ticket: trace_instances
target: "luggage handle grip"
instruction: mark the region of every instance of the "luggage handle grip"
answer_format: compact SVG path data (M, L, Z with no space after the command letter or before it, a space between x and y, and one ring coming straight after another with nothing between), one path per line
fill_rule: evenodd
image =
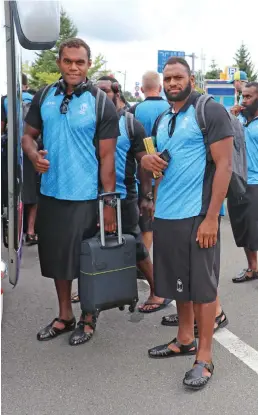
M115 196L117 200L117 226L118 242L117 246L119 246L123 245L122 231L121 212L121 202L120 193L116 192L110 192L106 193L103 193L99 195L99 212L100 232L100 236L101 246L104 247L106 246L105 239L105 234L104 213L104 198L106 197Z
M99 194L98 198L100 199L98 200L104 200L105 197L115 196L118 199L120 199L120 193L118 192L106 192L108 193L103 193Z

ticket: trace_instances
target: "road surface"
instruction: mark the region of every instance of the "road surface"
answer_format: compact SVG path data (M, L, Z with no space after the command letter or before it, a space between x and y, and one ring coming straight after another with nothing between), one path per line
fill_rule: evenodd
M213 379L202 392L188 392L183 389L182 380L185 372L192 366L193 358L183 357L160 360L152 360L147 357L147 351L150 347L167 342L176 336L176 328L168 328L160 325L161 316L176 311L172 305L163 311L148 315L135 314L131 315L126 311L112 310L101 314L96 332L92 341L85 345L74 347L67 345L68 335L64 335L50 342L40 343L36 340L36 332L57 315L55 292L53 282L40 276L36 247L24 247L22 270L18 286L13 290L7 280L3 280L4 296L4 311L2 325L2 415L172 415L204 414L215 415L258 415L258 280L235 286L231 281L232 276L246 266L243 252L235 247L229 223L225 218L222 224L222 264L220 292L223 307L230 321L229 326L218 334L214 343L214 355L215 373ZM140 300L145 299L148 293L146 283L139 281ZM79 316L79 306L74 305L75 316Z

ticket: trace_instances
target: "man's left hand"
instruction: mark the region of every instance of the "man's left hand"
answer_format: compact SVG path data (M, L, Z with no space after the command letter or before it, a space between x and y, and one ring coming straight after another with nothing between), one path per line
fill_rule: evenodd
M216 245L217 242L218 228L219 227L218 218L210 218L206 217L201 224L198 229L196 241L199 242L200 248L210 248Z
M145 212L146 212L149 217L153 217L154 211L154 204L152 200L148 200L143 198L140 203L140 215L143 216Z
M117 227L116 220L116 209L112 207L108 206L104 206L104 220L105 232L111 233L115 232Z

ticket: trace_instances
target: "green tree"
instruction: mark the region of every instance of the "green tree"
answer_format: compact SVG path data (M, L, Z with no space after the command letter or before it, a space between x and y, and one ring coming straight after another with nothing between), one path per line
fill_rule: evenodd
M250 54L247 48L243 42L240 47L237 51L234 58L236 65L239 69L239 70L244 71L247 73L248 79L250 81L256 81L257 79L257 73L252 62Z
M210 67L210 70L206 73L205 78L206 79L220 79L220 74L222 71L222 70L218 68L218 66L215 61L216 60L212 60Z
M59 79L60 75L56 60L58 57L58 52L60 44L64 41L70 38L76 37L78 31L72 20L69 17L63 9L60 16L60 36L54 47L50 50L41 51L40 53L36 53L37 58L30 66L27 61L23 65L23 71L29 75L29 83L32 88L38 89L47 84L50 84ZM95 59L88 73L89 78L95 81L99 76L107 75L110 71L101 69L104 63L104 58L100 53Z

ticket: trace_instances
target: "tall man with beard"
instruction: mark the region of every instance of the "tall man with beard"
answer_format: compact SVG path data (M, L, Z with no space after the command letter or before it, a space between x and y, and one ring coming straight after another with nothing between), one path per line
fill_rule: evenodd
M258 82L251 82L244 87L242 95L243 96L241 116L244 118L245 122L244 126L246 143L248 176L247 181L248 184L246 193L240 200L228 199L228 209L231 223L236 245L244 248L248 264L248 268L243 270L237 277L233 278L233 283L240 283L253 280L258 278L258 263L257 259L258 243Z
M158 187L154 225L154 273L155 291L157 295L176 299L179 318L179 327L177 337L167 344L155 347L149 350L149 356L153 358L168 357L183 355L196 355L196 360L192 369L185 376L183 383L192 389L199 389L206 385L213 373L214 367L212 361L212 340L216 309L216 300L219 275L218 268L218 261L220 253L220 211L227 192L232 172L233 133L228 113L224 107L212 100L207 103L205 110L208 139L213 162L208 162L202 133L197 123L195 115L195 106L200 95L192 89L194 80L187 62L180 58L170 58L164 68L164 90L168 100L173 106L162 118L157 128L156 143L158 152L169 150L171 159L168 164L157 155L145 155L141 163L144 168L157 174L164 169L164 175ZM197 322L199 334L199 342L198 349L194 336L194 315Z

